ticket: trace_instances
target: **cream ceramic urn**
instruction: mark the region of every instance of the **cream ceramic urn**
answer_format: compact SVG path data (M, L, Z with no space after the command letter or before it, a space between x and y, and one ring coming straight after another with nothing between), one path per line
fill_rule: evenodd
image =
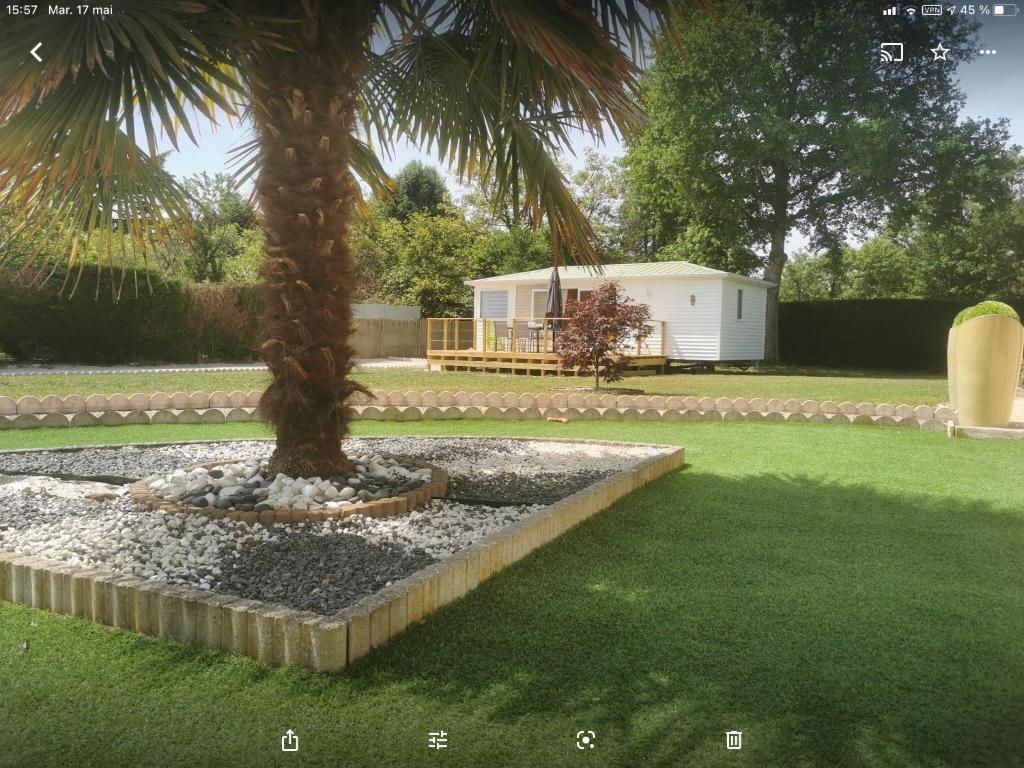
M947 352L950 405L959 412L958 421L959 426L1008 427L1024 352L1024 326L1014 318L995 314L976 317L952 328L949 333Z

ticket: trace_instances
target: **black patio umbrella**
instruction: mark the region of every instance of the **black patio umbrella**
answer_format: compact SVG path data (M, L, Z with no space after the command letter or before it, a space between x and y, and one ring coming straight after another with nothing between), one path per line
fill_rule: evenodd
M545 311L545 318L561 318L563 315L563 307L559 273L557 263L553 268L551 277L549 281L547 299ZM554 319L551 323L551 341L554 342L557 337L559 329L559 321Z
M551 277L549 281L547 299L545 313L545 318L558 318L562 317L563 309L562 297L558 267L556 264L553 268Z

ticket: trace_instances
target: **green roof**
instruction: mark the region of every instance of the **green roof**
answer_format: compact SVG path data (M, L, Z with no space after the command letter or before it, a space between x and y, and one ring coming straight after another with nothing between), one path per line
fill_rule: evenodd
M654 262L605 264L599 270L592 267L578 266L558 267L561 280L574 279L599 279L612 280L628 278L657 277L681 277L704 276L735 277L745 280L762 281L683 261L662 261ZM551 267L466 281L467 285L482 285L515 282L547 282L551 275Z

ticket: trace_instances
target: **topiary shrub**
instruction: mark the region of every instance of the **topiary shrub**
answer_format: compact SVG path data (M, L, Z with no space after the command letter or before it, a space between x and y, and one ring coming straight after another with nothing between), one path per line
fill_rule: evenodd
M953 327L957 327L974 318L989 315L997 315L1006 316L1018 321L1020 320L1018 313L1010 306L1002 302L989 300L981 302L973 307L966 308L957 314L953 322Z

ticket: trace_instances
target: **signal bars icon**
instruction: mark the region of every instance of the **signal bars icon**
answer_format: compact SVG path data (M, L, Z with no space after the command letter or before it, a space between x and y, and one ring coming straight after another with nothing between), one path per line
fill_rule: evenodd
M899 5L891 5L882 9L882 16L899 16Z

